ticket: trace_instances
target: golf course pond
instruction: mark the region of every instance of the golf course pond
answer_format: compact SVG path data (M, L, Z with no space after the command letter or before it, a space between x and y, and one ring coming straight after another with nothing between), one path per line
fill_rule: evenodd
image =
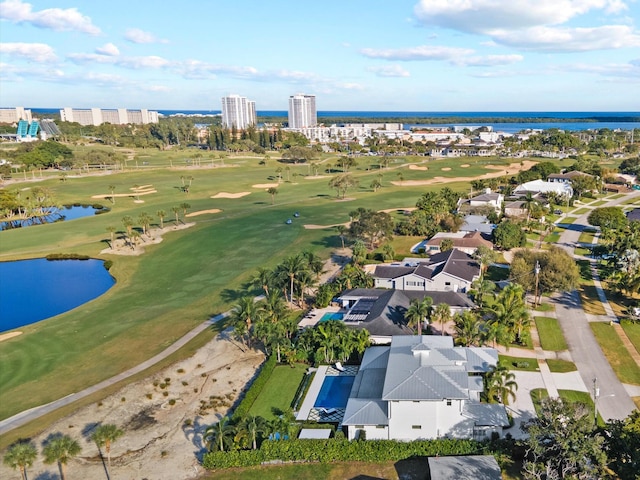
M99 208L89 205L66 205L61 208L51 207L49 209L50 214L34 218L26 219L17 219L10 221L0 222L0 231L15 228L22 228L30 226L51 223L59 221L68 221L80 218L92 216L105 211L109 211L109 209L104 207Z
M115 284L115 280L104 266L104 261L96 259L78 260L49 260L42 258L7 262L0 262L0 332L11 330L43 320L71 310L102 295Z

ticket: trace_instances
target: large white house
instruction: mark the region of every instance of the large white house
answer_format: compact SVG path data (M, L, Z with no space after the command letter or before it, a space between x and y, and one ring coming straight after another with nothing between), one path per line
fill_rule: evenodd
M504 428L510 426L504 405L480 403L480 395L483 389L483 375L498 363L498 354L495 349L475 347L453 347L453 337L443 336L394 336L390 346L375 346L367 349L351 390L342 423L347 429L349 440L365 435L366 439L390 439L407 441L445 437L483 439L495 432L501 436Z
M441 291L466 292L480 275L480 265L468 254L455 248L448 251L435 254L428 258L405 259L402 263L387 265L377 265L373 273L374 283L375 288L386 288L404 290Z
M533 181L527 182L517 186L513 192L514 195L525 195L528 193L540 193L544 194L553 193L560 195L572 197L573 193L573 189L569 183L565 183L549 181L546 181L538 179Z

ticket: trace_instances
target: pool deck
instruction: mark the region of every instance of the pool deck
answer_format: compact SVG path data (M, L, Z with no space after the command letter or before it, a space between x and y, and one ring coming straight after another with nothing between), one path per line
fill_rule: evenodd
M325 308L311 310L298 324L298 328L302 329L307 327L311 327L315 326L326 313L337 313L343 310L339 307L335 306L330 306Z
M313 421L331 423L341 423L345 412L345 408L339 408L325 409L313 407L316 401L326 376L355 376L358 370L358 366L344 366L345 372L338 371L334 366L323 365L318 367L316 373L303 402L299 410L296 415L296 420L301 421L305 421L309 420Z

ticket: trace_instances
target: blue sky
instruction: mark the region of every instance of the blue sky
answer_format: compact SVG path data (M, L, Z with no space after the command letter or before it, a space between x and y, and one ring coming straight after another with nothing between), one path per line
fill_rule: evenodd
M299 92L317 95L318 110L474 111L639 111L640 103L640 0L325 0L319 3L302 0L106 0L5 0L0 2L0 106L138 108L220 110L220 97L234 92L256 101L257 110L286 110L288 96Z

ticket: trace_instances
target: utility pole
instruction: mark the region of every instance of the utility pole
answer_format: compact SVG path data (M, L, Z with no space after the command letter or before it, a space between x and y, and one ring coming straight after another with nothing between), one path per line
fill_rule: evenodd
M539 277L540 269L539 261L536 261L536 264L534 269L535 275L535 283L534 304L534 310L537 306L538 296L539 281Z
M597 425L597 401L600 392L598 387L597 386L597 377L594 377L593 382L593 390L594 410L594 425L598 426Z

